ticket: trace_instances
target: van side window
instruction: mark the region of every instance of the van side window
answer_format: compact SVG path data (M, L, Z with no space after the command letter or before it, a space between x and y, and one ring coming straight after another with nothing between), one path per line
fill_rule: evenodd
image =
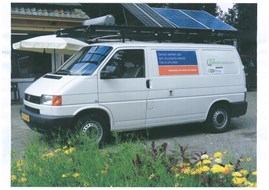
M117 51L109 61L105 67L103 68L102 73L107 73L107 78L141 78L145 77L145 65L144 50L135 50L131 49L133 50L121 50Z

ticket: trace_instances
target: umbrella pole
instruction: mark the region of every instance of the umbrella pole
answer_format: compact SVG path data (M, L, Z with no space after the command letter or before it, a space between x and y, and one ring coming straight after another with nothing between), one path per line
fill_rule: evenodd
M56 70L56 57L55 48L54 51L54 73Z
M52 72L55 72L56 70L56 53L54 48L52 55Z

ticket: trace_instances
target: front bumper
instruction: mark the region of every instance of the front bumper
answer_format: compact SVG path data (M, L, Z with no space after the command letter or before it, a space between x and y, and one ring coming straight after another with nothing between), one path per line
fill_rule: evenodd
M46 134L48 135L54 132L64 131L70 129L73 125L73 116L55 116L43 115L35 113L32 112L24 108L21 108L20 111L21 118L23 113L25 117L25 115L26 115L28 119L22 118L25 123L26 123L29 128L42 134Z

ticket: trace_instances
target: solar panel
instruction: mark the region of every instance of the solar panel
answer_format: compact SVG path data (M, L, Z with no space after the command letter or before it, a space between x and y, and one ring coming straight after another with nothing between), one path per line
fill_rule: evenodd
M153 10L149 5L145 4L136 4L139 8L143 10L145 13L146 14L157 22L163 27L171 28L175 28L175 26L169 23L170 22L165 19L160 15Z
M153 27L160 27L160 24L154 20L144 13L144 11L142 11L139 7L134 4L126 3L122 3L123 6L128 10L137 18L146 26Z
M191 10L180 10L199 22L203 23L206 26L211 29L216 30L229 30L236 31L236 29L229 25L216 18L210 14L205 11Z
M198 22L191 18L187 15L176 9L158 8L153 8L153 10L154 10L162 16L178 27L180 28L197 29L206 29L208 28L204 26Z
M152 8L146 4L140 3L141 4L131 3L122 3L123 6L129 11L147 27L158 27L173 28L192 29L215 30L233 31L237 31L235 28L221 21L205 11L195 10L172 9L162 8Z

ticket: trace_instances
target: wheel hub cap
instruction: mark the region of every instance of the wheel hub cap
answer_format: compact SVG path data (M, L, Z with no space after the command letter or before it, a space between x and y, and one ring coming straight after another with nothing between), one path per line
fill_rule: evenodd
M227 113L225 111L221 110L218 110L214 113L213 118L213 123L214 127L218 128L222 128L227 124L228 116L227 118Z
M91 121L87 123L82 127L82 132L85 133L90 136L97 139L99 141L101 140L103 133L102 127L101 126L98 122L92 121Z

